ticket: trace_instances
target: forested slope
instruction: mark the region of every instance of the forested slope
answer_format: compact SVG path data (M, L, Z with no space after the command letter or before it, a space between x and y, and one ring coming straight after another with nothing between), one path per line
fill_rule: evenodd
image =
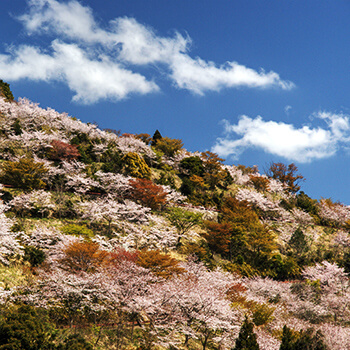
M77 119L50 109L44 109L25 99L15 100L8 93L0 98L0 181L1 185L0 224L0 260L1 344L13 344L6 349L132 349L174 348L209 349L308 349L311 345L316 349L350 349L350 287L348 274L350 270L350 208L329 199L314 200L300 190L303 178L294 164L270 164L267 174L261 174L256 167L251 168L240 165L226 165L216 154L209 152L188 152L180 139L171 139L156 131L153 136L124 134L111 130L101 130L94 124L86 124ZM254 339L244 348L245 338ZM10 333L21 334L22 340ZM257 345L251 332L257 336Z

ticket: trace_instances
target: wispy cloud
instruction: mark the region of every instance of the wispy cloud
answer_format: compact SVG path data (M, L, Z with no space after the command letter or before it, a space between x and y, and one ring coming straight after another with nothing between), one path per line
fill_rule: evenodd
M77 1L60 2L55 0L28 0L29 11L18 18L23 24L28 35L43 35L54 37L50 47L33 47L26 45L11 48L7 53L0 55L0 75L7 80L31 79L44 81L59 80L65 82L75 94L73 99L85 103L93 103L101 99L123 99L133 93L144 94L158 91L157 79L165 77L178 88L188 90L195 94L203 95L207 91L218 91L224 88L248 87L253 88L267 88L276 87L286 90L290 89L295 85L288 81L282 80L276 72L257 71L233 61L220 65L197 57L193 59L189 53L192 39L177 32L168 37L161 37L151 28L139 23L135 18L121 17L112 20L104 26L96 21L92 10ZM161 69L152 71L152 76L147 78L138 71L139 67L153 64ZM156 75L160 70L162 74Z
M326 123L325 128L305 126L298 128L291 124L287 124L282 122L269 121L265 121L259 116L254 119L244 115L240 117L237 124L231 124L226 120L223 121L225 126L225 137L218 139L212 150L222 156L226 157L231 156L236 159L247 149L258 149L274 155L280 156L292 161L307 162L317 159L327 158L333 156L341 147L345 147L350 141L350 122L348 116L341 114L334 114L326 112L320 112L313 115L312 118L321 119Z

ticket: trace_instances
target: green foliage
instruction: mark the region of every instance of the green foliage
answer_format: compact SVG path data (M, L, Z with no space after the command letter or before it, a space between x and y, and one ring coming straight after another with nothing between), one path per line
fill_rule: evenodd
M96 161L96 158L93 152L93 143L88 134L84 133L79 133L73 137L70 142L72 146L76 146L78 151L79 157L78 159L86 164L90 164L95 161Z
M157 184L162 185L169 186L174 189L176 189L175 176L174 172L170 170L166 171L161 171L160 177L155 181Z
M300 332L294 332L290 330L286 325L283 329L282 342L279 350L328 350L327 346L324 342L324 337L321 331L315 332L311 327L305 331L301 330Z
M247 317L246 317L240 330L238 338L236 340L235 346L232 350L259 350L259 345L257 341L257 337L253 331L254 326L252 322L249 321Z
M101 162L103 163L101 170L104 172L108 172L117 173L121 172L123 164L122 161L122 156L120 152L112 148L108 148L103 154L101 158Z
M301 254L305 252L308 248L308 243L305 235L301 228L299 227L292 235L289 241L289 245L295 250L297 254Z
M10 85L2 80L0 78L0 96L4 96L8 101L14 101L14 97L11 90L10 89Z
M262 304L256 303L252 309L252 313L253 321L256 326L259 326L264 325L270 322L274 319L273 314L275 310L275 308L270 306L266 304Z
M192 156L182 159L180 162L180 167L185 171L186 175L190 176L192 175L203 176L204 172L204 169L203 162L200 157L196 156Z
M22 128L20 122L20 120L18 119L16 119L13 125L13 130L14 128L15 135L21 135L22 133Z
M181 244L181 239L190 229L196 225L200 224L202 221L202 214L193 212L177 207L173 207L168 209L167 216L168 220L170 221L173 226L175 226L178 231L179 237L178 242L178 246L182 245Z
M269 261L270 266L268 276L278 280L283 281L292 279L300 277L300 268L298 264L293 257L285 257L279 254L275 254Z
M43 175L47 172L47 170L43 163L38 162L34 162L34 160L29 158L22 158L18 161L8 161L2 164L2 172L0 176L0 181L11 186L27 190L41 189L45 187L46 185L42 180Z
M61 229L62 233L70 235L81 236L85 236L83 237L89 238L94 236L94 232L90 229L85 226L86 225L69 224L67 225L66 225Z
M136 178L142 178L149 179L151 176L151 170L143 158L137 153L133 152L129 152L123 156L121 160L123 164L124 170L126 174Z
M93 346L88 342L82 336L78 334L71 334L65 339L63 343L57 346L57 350L93 350Z
M294 345L298 335L297 332L293 332L290 328L285 325L284 325L283 329L282 338L282 342L279 350L293 350L295 349Z
M0 322L0 349L13 350L33 350L54 349L53 338L53 330L48 322L35 308L28 306L21 306L17 308L13 307L5 311Z
M296 195L296 206L312 215L318 215L317 200L312 199L306 194L302 191Z
M32 267L36 267L43 263L46 258L46 254L40 249L36 247L32 246L26 246L25 249L24 260L29 262L30 263Z

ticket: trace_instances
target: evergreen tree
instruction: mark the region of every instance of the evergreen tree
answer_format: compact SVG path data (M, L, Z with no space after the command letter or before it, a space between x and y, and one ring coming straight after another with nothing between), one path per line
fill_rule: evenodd
M235 346L233 350L259 350L259 345L257 341L257 337L253 331L253 323L249 322L248 318L246 317L240 330L240 332L235 344Z
M157 129L154 134L152 138L151 145L151 146L155 146L157 144L158 140L162 139L162 136L158 129Z

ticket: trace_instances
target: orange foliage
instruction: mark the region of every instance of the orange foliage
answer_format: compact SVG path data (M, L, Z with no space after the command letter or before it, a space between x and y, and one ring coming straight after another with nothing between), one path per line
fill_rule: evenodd
M208 230L209 231L202 234L205 239L206 239L209 246L211 250L217 253L227 255L230 251L230 241L232 233L231 232L231 225L227 223L218 223L210 221L206 221L205 224Z
M184 269L179 266L179 262L175 259L170 256L171 255L161 253L159 250L140 250L136 264L150 270L156 275L165 278L171 278L174 274L178 274L184 272Z
M92 242L74 242L67 247L64 251L64 256L59 262L64 269L72 271L77 271L92 272L94 271L105 262L108 256L108 252L99 249L99 244Z

